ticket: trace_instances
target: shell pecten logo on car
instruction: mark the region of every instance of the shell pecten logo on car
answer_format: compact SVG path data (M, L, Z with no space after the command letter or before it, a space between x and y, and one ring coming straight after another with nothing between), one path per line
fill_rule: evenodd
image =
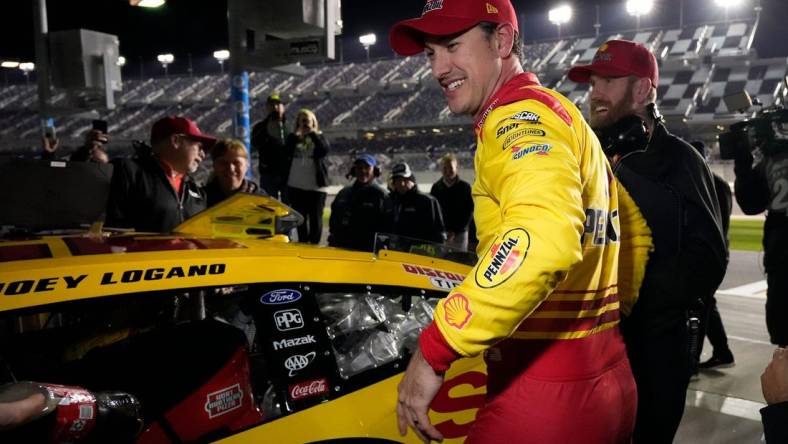
M488 253L480 261L476 268L475 277L477 285L483 288L490 288L498 286L508 280L520 267L525 260L530 243L530 237L527 231L521 228L517 228L508 231L493 243Z

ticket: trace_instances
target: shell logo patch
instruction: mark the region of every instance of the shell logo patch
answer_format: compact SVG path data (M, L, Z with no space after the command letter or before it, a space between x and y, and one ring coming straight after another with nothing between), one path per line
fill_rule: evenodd
M493 288L505 282L518 270L525 260L530 244L530 236L527 231L521 228L517 228L509 231L493 242L488 253L482 258L476 268L475 277L477 285L483 288Z
M472 317L472 313L470 309L470 303L466 296L459 293L455 293L444 301L444 319L449 325L459 330L463 329Z
M496 14L498 13L498 9L494 6L488 3L486 3L486 9L488 14Z

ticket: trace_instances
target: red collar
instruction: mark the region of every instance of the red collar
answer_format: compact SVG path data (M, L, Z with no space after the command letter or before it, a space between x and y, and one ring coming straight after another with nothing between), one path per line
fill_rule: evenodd
M514 102L520 100L519 95L515 94L519 89L533 85L537 86L541 85L536 75L530 72L525 72L517 75L501 86L485 104L483 108L485 111L476 119L475 123L477 132L480 132L487 116L491 113L493 109L499 106Z

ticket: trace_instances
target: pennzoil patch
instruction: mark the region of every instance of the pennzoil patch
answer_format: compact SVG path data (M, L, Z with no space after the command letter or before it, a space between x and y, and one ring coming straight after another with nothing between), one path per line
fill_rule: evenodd
M488 252L478 263L475 274L475 280L477 285L482 288L492 288L502 284L514 275L523 263L527 255L530 244L530 235L525 229L517 228L510 230L494 241Z

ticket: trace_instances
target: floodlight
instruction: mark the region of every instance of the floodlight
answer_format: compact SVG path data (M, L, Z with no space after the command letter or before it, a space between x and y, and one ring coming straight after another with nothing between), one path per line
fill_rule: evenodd
M552 23L556 25L561 25L567 23L571 20L572 14L573 13L572 8L568 5L562 5L560 6L549 10L548 16L548 20Z
M25 63L20 63L18 64L18 68L26 73L34 70L35 68L35 64L31 62L23 62Z
M229 59L230 58L230 54L229 50L218 50L213 52L213 57L218 60L218 61L223 62Z
M741 5L743 2L743 0L715 0L716 5L727 9L728 8L734 8Z
M376 34L372 33L368 33L370 34L364 34L359 37L359 41L362 45L366 46L370 46L375 44L377 39L376 38Z
M160 7L165 4L165 0L129 0L133 7L134 6L149 8L156 8Z
M116 61L117 66L123 67L126 63L126 58L123 56L118 56L117 63Z
M0 66L4 68L18 68L20 63L17 61L12 61L7 60L0 62Z
M648 14L652 10L653 6L653 0L628 0L626 3L626 9L629 14L637 17Z
M164 65L168 65L174 61L174 56L175 55L167 53L169 54L161 54L157 56L157 60Z

